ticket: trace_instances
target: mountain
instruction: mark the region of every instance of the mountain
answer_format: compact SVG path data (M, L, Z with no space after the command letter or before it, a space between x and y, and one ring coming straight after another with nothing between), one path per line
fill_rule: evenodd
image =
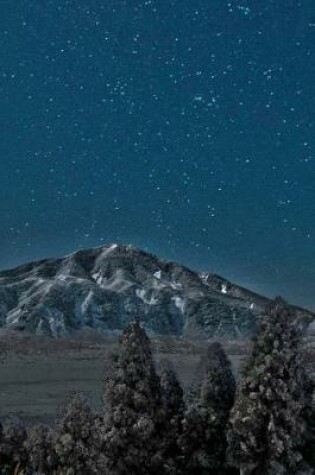
M259 316L270 300L264 297L234 284L215 274L200 274L174 262L160 260L155 256L133 247L114 244L110 246L78 251L63 258L42 260L24 265L14 269L0 272L0 327L56 337L69 335L76 330L91 328L113 336L118 333L132 320L138 317L150 335L183 335L190 338L227 337L247 337L255 332ZM314 317L310 312L297 309L298 313L303 313L310 318Z

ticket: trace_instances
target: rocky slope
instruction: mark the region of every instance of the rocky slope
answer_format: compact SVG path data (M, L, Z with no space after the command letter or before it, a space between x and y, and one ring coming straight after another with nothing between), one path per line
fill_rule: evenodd
M0 272L0 327L56 337L68 335L76 330L87 328L96 329L111 335L118 333L134 318L139 318L150 335L159 334L183 335L190 338L227 337L245 337L253 334L260 314L269 300L232 283L214 274L199 274L173 262L163 261L152 255L132 247L113 244L111 246L80 251L60 259L49 259L28 264L12 270ZM310 319L313 315L306 311L306 314Z

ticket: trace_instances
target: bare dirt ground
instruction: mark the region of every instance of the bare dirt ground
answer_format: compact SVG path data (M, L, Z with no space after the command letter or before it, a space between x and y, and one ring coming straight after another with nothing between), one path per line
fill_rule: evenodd
M69 340L51 340L43 338L29 337L17 337L10 334L0 335L0 418L14 414L20 416L28 425L39 421L52 422L60 405L65 401L68 395L74 392L79 392L85 395L96 408L100 408L104 369L109 359L109 354L117 349L118 345L117 340L89 335ZM166 358L173 362L175 368L184 386L187 387L192 379L200 356L207 347L207 342L188 341L180 338L167 337L152 340L154 356L157 362ZM250 344L244 340L222 341L222 343L230 359L236 375L250 353ZM308 358L310 367L314 370L314 352Z

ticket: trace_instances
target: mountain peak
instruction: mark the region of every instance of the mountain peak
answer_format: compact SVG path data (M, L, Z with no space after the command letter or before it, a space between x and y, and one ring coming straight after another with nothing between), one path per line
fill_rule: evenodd
M62 258L40 260L9 270L0 272L0 326L11 329L56 337L69 335L74 331L86 328L92 328L110 335L120 333L127 324L137 319L151 335L167 334L199 338L220 337L244 337L252 335L255 331L258 319L269 299L234 284L220 276L209 273L198 273L172 261L161 260L156 256L130 245L114 243L109 245L90 249L79 250Z

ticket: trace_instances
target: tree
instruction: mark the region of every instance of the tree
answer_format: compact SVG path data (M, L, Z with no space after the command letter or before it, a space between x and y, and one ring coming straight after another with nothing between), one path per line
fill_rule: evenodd
M53 440L53 446L57 456L57 471L58 475L73 475L80 474L89 475L100 474L100 454L101 450L99 421L97 417L92 411L87 401L77 394L69 399L63 408L61 416L57 423Z
M183 469L181 461L180 438L182 437L183 429L183 422L185 410L185 405L183 395L183 390L171 363L167 360L163 360L161 363L160 377L162 393L162 399L165 416L165 425L162 440L163 452L163 456L165 463L165 473L173 475L183 473Z
M182 440L182 450L189 475L226 473L225 455L226 449L226 428L230 410L233 404L235 389L235 380L228 360L220 344L215 342L209 346L206 355L200 360L196 378L190 389L188 397L189 406L184 419L184 434Z
M281 299L277 299L267 311L262 319L258 335L253 342L253 350L251 358L244 371L239 386L235 405L232 411L230 421L230 429L228 433L229 446L228 455L231 463L238 467L241 474L271 474L296 474L303 457L298 449L301 444L304 428L302 413L305 403L305 396L304 385L306 377L303 364L301 345L301 330L292 312Z
M150 341L138 322L133 322L124 332L120 342L120 352L112 370L106 377L104 388L104 400L105 408L103 438L103 447L104 453L107 458L106 473L110 475L122 475L133 474L142 475L163 473L163 459L160 448L161 436L164 422L160 382L154 366L150 345Z
M305 423L305 428L306 428L302 443L301 450L303 458L307 464L315 470L315 382L308 378L306 382L305 393L306 391L306 403L305 407L303 411L303 416Z
M43 424L39 424L32 428L29 433L26 443L26 447L28 454L30 470L38 475L48 475L53 473L53 469L57 466L57 457L53 447L53 432L50 427Z
M27 437L27 433L24 425L20 419L16 417L13 417L6 420L2 427L0 423L0 461L1 463L0 467L3 473L18 473L27 466L28 460L28 456L25 445Z

